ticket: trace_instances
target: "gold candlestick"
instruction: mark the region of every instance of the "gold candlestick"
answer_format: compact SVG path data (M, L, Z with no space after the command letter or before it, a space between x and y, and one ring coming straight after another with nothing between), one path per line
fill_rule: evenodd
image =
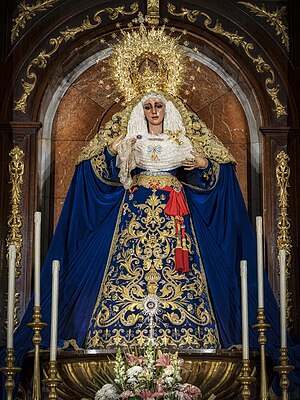
M250 395L251 397L250 385L254 382L256 378L255 377L251 375L250 360L248 359L243 359L243 366L241 371L242 375L241 376L237 378L237 381L241 383L243 387L241 392L243 399L247 400L251 399Z
M288 400L288 390L289 382L288 375L294 368L294 366L290 365L288 365L288 352L287 348L281 348L280 351L280 355L279 359L280 365L274 367L274 370L279 373L280 377L280 385L282 392L282 400Z
M5 388L7 396L7 400L13 400L13 392L15 387L14 376L17 373L21 371L21 368L14 366L15 359L14 354L14 349L12 348L8 348L6 349L7 355L5 360L6 362L6 366L1 368L0 369L6 376Z
M265 346L267 341L265 333L270 327L270 324L265 323L265 317L264 308L258 308L257 320L257 324L254 324L252 327L257 330L259 334L258 338L258 342L260 346L260 400L268 400L267 372L266 374L266 361Z
M58 399L57 391L57 387L61 381L61 379L58 375L57 367L56 365L56 361L50 361L49 364L48 374L48 378L44 379L43 383L47 385L49 389L49 394L48 398L51 399Z
M40 350L41 336L40 331L48 325L41 321L42 316L40 312L42 308L39 306L34 306L33 309L34 313L33 314L33 321L27 325L32 328L34 332L32 340L34 344L34 368L33 387L33 391L32 400L41 400L41 391L40 368L40 361L39 356Z

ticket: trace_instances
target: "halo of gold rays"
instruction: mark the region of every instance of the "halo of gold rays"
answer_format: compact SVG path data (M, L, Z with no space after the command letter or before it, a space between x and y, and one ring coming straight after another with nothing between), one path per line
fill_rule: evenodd
M164 27L147 29L142 23L138 30L129 32L121 31L124 37L116 44L112 46L113 53L109 61L111 72L111 76L115 83L117 89L124 96L125 100L129 102L150 92L162 92L174 96L178 96L180 88L184 82L184 77L186 70L186 55L178 43L179 37L172 37L167 34Z

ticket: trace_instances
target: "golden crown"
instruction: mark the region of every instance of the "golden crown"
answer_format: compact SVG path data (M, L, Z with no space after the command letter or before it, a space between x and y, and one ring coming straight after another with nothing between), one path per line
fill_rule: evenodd
M178 42L179 38L169 36L165 31L165 27L147 29L142 22L138 30L133 30L130 32L121 31L124 37L116 44L112 46L113 52L109 62L111 67L111 77L115 82L117 89L125 97L125 101L130 101L151 92L161 92L175 96L179 95L179 90L184 81L184 76L186 69L186 57Z

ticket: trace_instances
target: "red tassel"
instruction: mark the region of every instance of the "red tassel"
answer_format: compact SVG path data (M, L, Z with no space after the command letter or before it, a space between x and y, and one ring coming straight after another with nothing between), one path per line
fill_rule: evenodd
M175 270L182 272L190 272L189 265L188 250L186 246L185 229L183 216L189 214L189 211L182 192L181 187L178 192L177 190L170 186L167 186L161 189L169 192L169 199L166 205L164 210L165 214L170 215L175 217L175 221L176 233L177 241L175 251Z
M188 250L182 250L182 255L183 265L182 272L185 272L186 273L190 271L189 265Z
M182 248L175 248L175 270L179 272L183 272L183 264L184 266L183 259L183 252Z
M181 218L181 236L182 240L183 258L183 272L189 272L189 265L188 250L186 244L185 229L184 220L185 219Z

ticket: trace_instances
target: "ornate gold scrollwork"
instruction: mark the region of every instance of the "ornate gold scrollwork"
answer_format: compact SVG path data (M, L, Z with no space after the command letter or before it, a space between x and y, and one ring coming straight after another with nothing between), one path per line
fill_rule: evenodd
M286 13L286 6L280 8L276 7L276 10L272 12L266 9L265 4L260 7L249 2L240 1L239 4L243 4L245 6L250 9L251 12L262 18L266 18L267 22L272 26L274 26L277 35L281 35L281 41L289 51L289 37L287 31L287 27L283 24L282 18Z
M27 100L33 89L34 89L37 82L37 74L31 70L34 66L43 69L47 66L48 61L55 52L57 51L61 44L75 38L78 33L93 29L99 26L103 22L100 14L107 12L111 20L117 19L119 15L131 15L136 13L139 7L137 2L130 5L130 11L125 11L125 7L121 6L114 8L107 8L96 12L93 16L93 24L88 16L85 18L80 26L72 28L67 28L63 31L60 31L60 35L58 37L49 39L49 44L54 47L48 53L46 50L42 50L37 57L34 58L28 66L26 72L26 77L33 82L22 80L23 93L19 100L15 101L15 105L14 110L20 111L24 113L26 112Z
M185 8L181 8L181 12L178 13L174 10L176 10L176 6L170 3L168 3L167 8L169 13L175 16L182 16L182 17L186 16L189 21L192 22L196 22L197 19L200 14L200 11L198 10L190 10Z
M224 30L222 24L218 21L215 22L215 26L212 27L213 21L211 17L207 14L198 10L188 10L182 7L181 12L175 12L176 7L169 3L168 6L168 12L173 15L182 17L186 16L191 22L195 22L200 14L206 18L203 23L208 30L212 32L226 37L229 39L230 43L243 48L246 54L256 66L257 73L264 73L268 72L272 76L265 78L265 87L268 94L271 98L275 106L274 112L276 112L277 118L287 115L286 106L283 106L278 98L279 89L279 85L272 86L275 84L275 73L269 64L267 64L261 55L254 56L250 53L254 48L253 43L247 42L244 40L244 36L238 35L238 33L232 33Z
M286 250L286 275L287 279L290 279L291 273L291 263L292 257L291 253L292 247L292 241L290 233L291 221L288 215L288 192L290 173L290 168L288 164L290 160L289 156L284 152L282 151L276 155L276 160L278 164L276 167L276 177L279 190L278 194L279 200L278 204L280 209L280 213L277 219L277 227L279 231L277 238L277 250ZM293 323L292 314L292 294L287 289L287 320L288 326L290 329Z
M21 262L22 252L21 254L23 239L21 231L22 223L22 216L20 211L21 197L21 185L23 184L24 164L24 151L17 146L10 151L9 155L12 159L9 163L9 177L10 175L9 183L12 185L10 199L11 211L8 217L8 222L7 222L9 229L6 240L7 253L6 257L8 261L8 251L10 245L13 244L16 246L16 262L15 266L16 270L16 279L20 276ZM16 326L18 323L18 319L17 315L19 310L19 293L15 293L14 321Z
M19 13L17 17L13 19L13 24L11 32L11 44L19 37L19 33L21 29L25 28L25 26L28 20L32 19L36 14L38 12L46 11L46 10L54 5L58 0L39 0L34 4L30 5L26 4L25 0L24 0L17 6Z

